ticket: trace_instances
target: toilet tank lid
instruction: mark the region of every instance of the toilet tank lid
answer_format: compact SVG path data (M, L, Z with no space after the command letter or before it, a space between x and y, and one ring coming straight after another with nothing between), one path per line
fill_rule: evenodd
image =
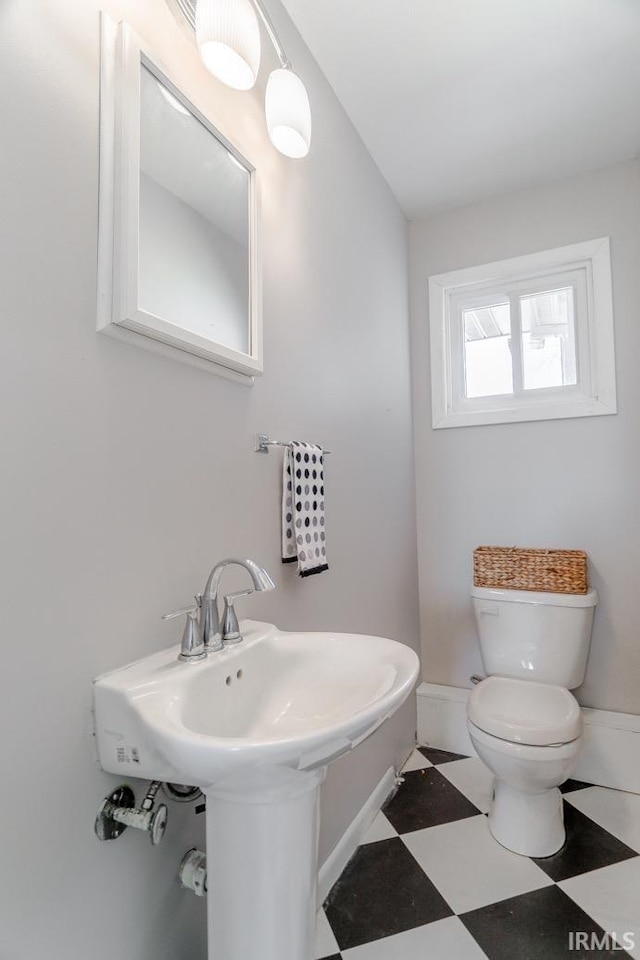
M586 594L580 595L504 589L487 588L472 586L470 594L473 598L498 602L509 602L578 608L583 607L594 607L598 602L598 595L596 589L590 589Z

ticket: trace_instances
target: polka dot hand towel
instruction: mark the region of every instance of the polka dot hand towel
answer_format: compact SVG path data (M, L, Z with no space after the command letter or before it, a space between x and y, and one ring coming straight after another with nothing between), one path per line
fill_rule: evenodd
M299 576L306 577L328 569L326 550L325 523L324 464L323 450L319 446L294 440L285 450L283 465L282 531L282 559L285 564L297 561Z

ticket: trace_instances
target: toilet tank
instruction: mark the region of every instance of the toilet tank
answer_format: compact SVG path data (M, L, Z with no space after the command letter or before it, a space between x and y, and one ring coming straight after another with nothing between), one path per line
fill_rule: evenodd
M599 598L595 590L590 590L584 595L541 593L531 591L503 590L473 587L471 593L478 633L482 659L487 675L511 677L558 685L567 689L578 687L584 680L590 643L594 610Z

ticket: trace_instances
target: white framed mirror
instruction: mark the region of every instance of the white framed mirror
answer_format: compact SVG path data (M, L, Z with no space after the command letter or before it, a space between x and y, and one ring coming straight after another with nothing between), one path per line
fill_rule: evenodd
M258 242L259 206L257 170L182 91L125 23L115 24L103 15L102 32L98 329L110 334L149 339L182 357L187 355L251 378L262 373L261 279Z

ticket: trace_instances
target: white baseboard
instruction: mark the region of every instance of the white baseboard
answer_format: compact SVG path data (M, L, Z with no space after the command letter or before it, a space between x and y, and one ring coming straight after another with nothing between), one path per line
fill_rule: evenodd
M573 778L598 785L640 794L640 716L582 707L584 724L583 744ZM418 744L470 756L476 755L469 737L466 720L466 705L471 690L422 682L417 691Z
M467 756L477 756L467 730L466 707L470 691L462 688L422 682L417 689L417 737L419 745L426 745Z
M576 779L633 793L640 793L640 716L583 707L582 711L584 723L584 743L574 772L572 776Z
M335 882L336 882L363 839L385 801L394 789L396 775L395 771L391 766L386 772L345 832L338 843L319 869L318 878L318 907L323 903Z

